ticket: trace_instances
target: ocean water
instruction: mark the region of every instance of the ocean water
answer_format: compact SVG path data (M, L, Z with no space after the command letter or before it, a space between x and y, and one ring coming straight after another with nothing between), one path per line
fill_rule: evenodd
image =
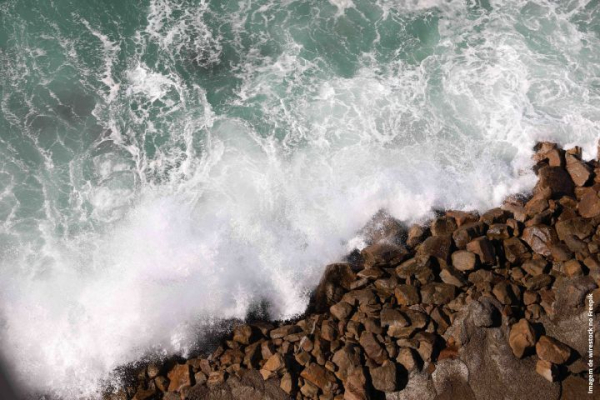
M362 241L356 232L381 208L407 223L429 218L432 208L483 209L499 205L506 195L530 190L536 179L529 170L533 144L540 139L584 147L585 157L595 157L600 128L600 5L598 0L301 0L142 0L138 1L0 0L0 353L12 368L14 380L30 390L71 399L97 396L102 384L114 378L113 369L152 354L184 354L195 347L208 327L224 318L243 318L254 305L267 300L272 318L289 318L303 311L325 265L338 259Z

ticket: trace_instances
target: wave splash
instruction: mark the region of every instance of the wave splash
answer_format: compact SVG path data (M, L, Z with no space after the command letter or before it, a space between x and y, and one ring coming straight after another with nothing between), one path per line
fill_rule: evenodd
M586 158L594 155L600 120L599 49L598 16L591 2L482 2L478 7L457 1L418 1L234 2L152 0L148 3L103 9L78 4L74 15L68 0L46 5L9 1L0 6L3 29L12 29L14 40L0 42L0 107L0 238L0 340L2 352L14 368L16 377L31 389L70 398L95 395L116 367L152 354L185 353L196 346L205 328L224 318L243 318L254 303L269 301L273 318L288 318L302 312L325 264L337 260L352 248L360 229L380 208L407 222L426 219L433 208L482 209L498 205L506 195L530 189L535 179L529 171L532 144L541 139L584 146Z

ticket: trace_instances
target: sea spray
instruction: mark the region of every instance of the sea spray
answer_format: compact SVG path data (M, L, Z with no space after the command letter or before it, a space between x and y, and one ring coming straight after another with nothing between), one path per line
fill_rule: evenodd
M594 155L600 120L597 2L497 1L341 1L321 2L156 1L98 5L64 0L55 2L7 1L0 5L0 270L0 348L22 383L32 389L64 396L93 395L116 367L152 354L184 353L198 345L206 326L222 318L243 318L252 304L267 299L273 318L287 318L302 312L325 264L339 259L357 243L356 233L380 208L407 222L427 218L432 208L485 209L499 204L506 195L530 189L535 177L529 172L531 148L538 139L585 146L585 159Z

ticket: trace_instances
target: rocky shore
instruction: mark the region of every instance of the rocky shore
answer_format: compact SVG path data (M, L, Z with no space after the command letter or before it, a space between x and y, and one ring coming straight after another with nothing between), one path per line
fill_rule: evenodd
M305 315L295 321L239 323L221 341L211 355L146 364L131 371L126 388L104 395L107 400L191 399L337 399L354 400L377 399L588 399L588 364L591 355L596 375L595 395L599 397L600 333L597 315L600 310L600 163L596 160L582 161L580 148L564 150L551 143L539 143L534 158L538 182L530 196L515 196L506 200L503 206L483 213L451 211L441 213L428 224L407 227L381 213L367 229L372 244L348 256L346 262L328 265ZM592 317L596 346L590 356L589 313Z

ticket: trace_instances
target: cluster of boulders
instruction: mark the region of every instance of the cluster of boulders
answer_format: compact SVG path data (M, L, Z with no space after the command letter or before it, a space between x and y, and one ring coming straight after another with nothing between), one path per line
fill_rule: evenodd
M489 381L505 379L503 369L520 370L521 377L533 372L528 390L542 391L567 379L570 385L587 384L587 325L575 323L573 319L587 313L587 295L591 293L596 305L600 304L600 162L582 160L580 148L565 151L551 143L540 143L535 150L535 170L539 179L531 197L511 197L503 206L484 213L453 211L442 212L428 224L406 228L390 218L374 224L373 244L348 256L348 262L328 265L305 316L296 321L242 323L234 327L210 356L145 365L130 386L109 398L144 400L153 399L334 399L357 400L384 398L432 398L445 390L462 390L455 398L495 398L481 393L475 375L498 363L483 387L490 387ZM460 380L447 386L448 379Z

